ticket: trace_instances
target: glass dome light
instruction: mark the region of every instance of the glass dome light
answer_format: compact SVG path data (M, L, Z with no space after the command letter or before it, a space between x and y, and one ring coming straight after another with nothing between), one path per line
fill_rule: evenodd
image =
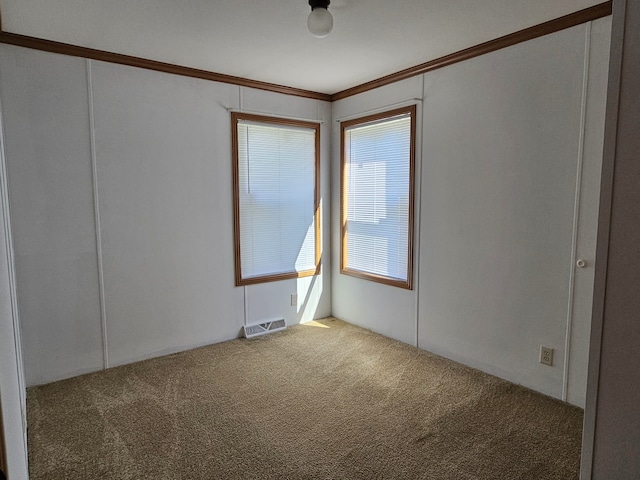
M308 29L315 37L322 38L327 36L333 30L333 18L331 14L327 9L330 2L329 0L308 0L312 10L308 17L307 22Z

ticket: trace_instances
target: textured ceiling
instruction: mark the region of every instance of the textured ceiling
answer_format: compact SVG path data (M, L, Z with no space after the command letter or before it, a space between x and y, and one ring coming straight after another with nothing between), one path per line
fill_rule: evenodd
M306 30L306 18L310 9L304 0L2 0L2 26L4 31L171 63L236 76L331 94L380 77L549 20L598 4L603 0L333 0L329 8L334 17L334 31L326 38L316 39Z

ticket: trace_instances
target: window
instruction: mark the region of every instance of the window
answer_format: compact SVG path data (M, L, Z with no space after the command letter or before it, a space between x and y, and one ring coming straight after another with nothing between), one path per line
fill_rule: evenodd
M412 289L412 265L415 123L416 106L406 107L341 123L341 213L342 217L341 252L341 273L408 289Z
M319 169L320 165L319 142L319 124L307 122L267 117L233 112L232 117L232 132L234 195L235 253L236 286L314 275L319 273L320 258Z

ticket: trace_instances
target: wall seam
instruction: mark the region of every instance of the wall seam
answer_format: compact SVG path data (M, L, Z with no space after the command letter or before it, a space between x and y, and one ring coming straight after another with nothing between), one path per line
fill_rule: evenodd
M98 274L101 325L103 356L103 369L109 368L108 342L107 324L106 305L104 287L104 278L100 215L97 170L97 160L95 140L95 128L93 94L92 69L92 60L88 59L86 61L89 119L90 140L92 175L95 225L96 243L96 250Z
M333 103L328 101L328 117L325 128L328 136L328 150L325 154L326 160L328 164L327 173L327 188L328 196L327 200L323 205L326 211L324 216L328 219L326 223L323 241L323 246L326 237L329 246L328 250L329 254L327 259L326 253L323 249L323 263L329 266L329 274L327 278L330 285L327 291L329 299L328 301L329 307L329 315L333 318L333 268L332 264L333 260L332 256L333 230L333 213L332 209L333 199L333 145ZM322 273L326 276L326 268Z
M249 305L248 294L248 285L243 285L243 324L245 328L247 326L248 318ZM241 113L243 111L244 97L243 92L243 87L238 85L238 109ZM232 125L232 128L236 128L236 127ZM234 242L238 240L234 240Z
M571 260L569 284L569 296L567 306L567 315L565 337L565 349L563 375L562 396L562 401L567 401L568 398L570 367L571 339L572 331L575 290L575 281L579 226L579 220L581 196L581 188L584 158L584 146L586 130L586 116L590 54L591 46L591 21L585 25L585 39L583 69L583 77L581 97L580 131L579 133L577 162L575 195L574 200L574 216L572 228L572 241Z
M419 292L420 278L421 248L421 201L422 189L423 147L424 117L425 115L424 107L425 89L425 74L421 74L421 91L420 114L419 130L420 133L416 132L416 142L414 156L415 162L415 166L414 170L415 174L414 183L415 192L414 197L414 256L413 260L415 307L415 346L419 349L419 326L420 304L420 290ZM418 139L420 144L418 149ZM416 154L419 149L419 155Z

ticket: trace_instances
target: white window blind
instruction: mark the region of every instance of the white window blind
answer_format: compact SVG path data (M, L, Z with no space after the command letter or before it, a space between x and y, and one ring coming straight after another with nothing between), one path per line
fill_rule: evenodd
M350 125L343 126L343 220L342 273L361 273L366 279L368 274L375 280L385 280L410 288L410 265L412 197L412 111L406 111L399 114L364 122L352 121Z
M236 240L237 263L236 270L237 284L254 283L315 273L317 264L316 197L317 154L316 149L317 125L306 127L279 123L278 118L265 121L237 118L237 138L236 167L237 177Z

